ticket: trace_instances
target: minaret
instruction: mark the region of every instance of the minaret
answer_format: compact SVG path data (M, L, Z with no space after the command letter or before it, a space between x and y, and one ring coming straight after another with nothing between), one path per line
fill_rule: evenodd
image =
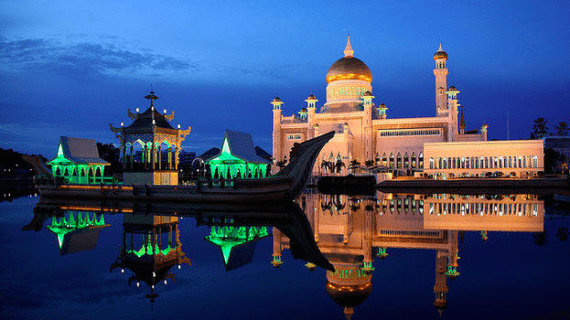
M318 102L317 98L312 94L305 100L307 103L307 109L308 113L307 120L308 125L307 128L307 140L315 137L314 132L315 119L316 107L316 102Z
M447 87L447 80L448 70L446 66L446 62L448 58L447 54L442 48L441 43L438 50L433 57L435 61L435 67L434 71L435 79L436 103L436 116L447 116L447 98L445 94Z
M461 109L460 120L459 127L460 133L461 135L465 134L465 122L463 110L463 106Z
M481 132L482 137L483 135L483 141L487 141L487 133L488 125L485 123L484 123L481 128L480 130Z
M455 137L458 133L458 109L459 105L457 95L461 92L454 87L455 86L450 86L448 90L446 91L448 103L448 115L450 119L449 131L450 137L449 142L453 141Z
M364 149L362 153L365 157L364 161L371 160L373 157L374 152L373 147L372 122L372 109L374 106L372 100L374 97L370 91L366 91L362 97L363 101L364 114L362 124L363 128L362 132L364 143Z
M282 255L282 235L281 231L274 227L273 230L273 259L271 263L275 268L279 268L283 263L281 259Z
M279 97L275 97L271 103L273 106L273 152L274 166L277 161L282 161L281 146L281 139L282 141L281 132L281 106L283 103Z
M446 296L448 292L447 279L446 274L447 256L446 251L438 250L436 254L435 284L433 290L435 295L435 299L433 305L438 311L441 317L443 311L447 308L448 302L447 304Z

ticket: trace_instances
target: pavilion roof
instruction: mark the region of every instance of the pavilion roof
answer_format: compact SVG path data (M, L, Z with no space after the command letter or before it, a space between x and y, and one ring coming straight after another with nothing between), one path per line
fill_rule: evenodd
M155 120L154 127L175 130L170 124L164 115L160 113L153 107L149 107L147 110L140 114L138 116L130 125L125 128L127 132L130 131L139 131L153 128L153 120Z
M270 163L270 161L264 159L257 155L254 147L253 140L251 134L230 130L226 130L224 139L220 153L216 157L220 155L225 152L229 151L232 155L241 159L248 162L257 163ZM226 151L226 145L230 149Z
M61 136L59 145L57 157L50 161L49 164L57 158L62 157L76 164L89 164L110 165L110 163L105 160L100 158L95 139L90 139L70 137Z

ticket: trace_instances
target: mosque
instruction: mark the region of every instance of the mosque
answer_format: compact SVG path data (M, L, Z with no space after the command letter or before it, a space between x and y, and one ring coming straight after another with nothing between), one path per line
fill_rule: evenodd
M503 159L511 158L511 165L505 172L506 176L512 172L519 177L531 175L542 168L541 146L529 146L527 141L508 141L509 145L513 146L512 154L507 155L503 153L504 145L487 144L487 124L482 124L478 129L466 130L465 121L458 99L459 90L453 86L448 87L447 78L449 71L447 67L448 54L444 51L441 45L433 57L435 64L435 117L424 117L392 119L387 116L389 108L383 103L377 106L373 103L372 73L367 65L355 56L349 37L342 58L333 63L326 75L326 101L317 113L317 98L312 94L306 99L307 105L296 115L286 116L282 115L283 101L277 96L271 103L273 107L273 156L276 162L284 163L293 145L333 130L337 133L321 152L318 159L323 162L347 164L355 160L362 164L374 162L374 165L386 171L409 175L431 169L458 169L447 165L448 161L461 160L446 154L459 147L474 157L468 158L472 163L466 164L466 158L462 159L463 165L459 164L461 176L483 176L493 168L493 163L503 163ZM536 166L531 169L513 170L513 157L527 157L529 166L536 156ZM479 160L482 155L477 152L485 145L485 156L494 156L493 160L487 157L487 167L475 167L474 160ZM426 156L424 145L428 143L438 149L429 160ZM436 178L458 173L432 170L431 175ZM326 172L321 162L316 162L313 172L318 175ZM461 145L452 148L457 142ZM433 165L429 168L430 160Z

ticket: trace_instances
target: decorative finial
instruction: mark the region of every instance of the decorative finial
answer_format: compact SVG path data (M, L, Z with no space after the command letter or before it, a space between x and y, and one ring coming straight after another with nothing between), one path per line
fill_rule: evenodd
M151 90L149 94L144 97L145 99L150 100L151 104L150 106L153 107L153 101L158 99L158 96L155 95L153 90L152 89L152 83L151 85Z
M348 35L347 44L344 50L345 57L353 57L354 53L354 51L351 46L350 37Z
M438 50L439 51L443 51L441 42Z

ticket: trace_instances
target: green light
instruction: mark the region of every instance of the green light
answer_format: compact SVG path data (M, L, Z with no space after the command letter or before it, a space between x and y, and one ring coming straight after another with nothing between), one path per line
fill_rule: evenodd
M57 216L52 218L52 224L45 227L52 232L57 235L60 249L62 248L65 235L71 232L81 229L97 226L101 226L105 225L104 216L100 215L99 221L97 218L97 214L93 214L93 218L90 217L88 212L77 212L77 218L75 218L74 212L71 211L67 217L65 216L58 220Z
M205 239L221 247L222 252L226 265L228 262L232 248L242 244L268 235L267 227L263 226L259 227L246 227L224 226L212 226L210 235L205 237Z

